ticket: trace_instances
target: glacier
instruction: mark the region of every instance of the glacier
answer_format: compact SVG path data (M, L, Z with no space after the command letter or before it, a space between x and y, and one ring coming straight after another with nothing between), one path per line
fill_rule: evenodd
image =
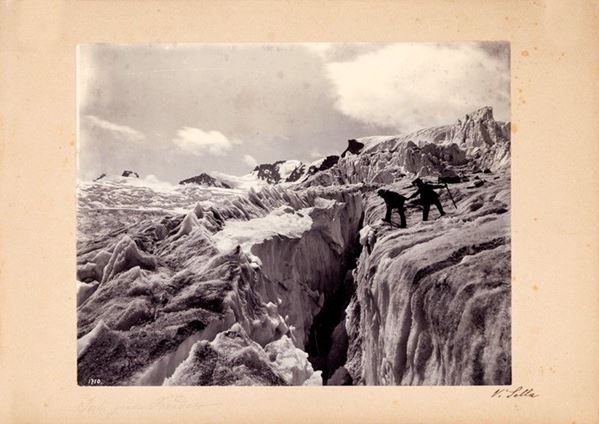
M423 129L415 133L354 139L340 156L306 165L290 159L259 168L271 181L262 180L257 171L243 177L212 175L230 186L170 185L151 178L109 177L78 184L77 259L77 295L78 381L82 386L99 379L105 385L446 385L511 384L510 125L495 121L488 106L467 115L452 125ZM446 189L439 192L448 215L423 222L417 205L407 208L407 230L381 222L385 206L375 189L382 186L406 194L412 192L411 181L416 176L431 180L449 178L454 207Z

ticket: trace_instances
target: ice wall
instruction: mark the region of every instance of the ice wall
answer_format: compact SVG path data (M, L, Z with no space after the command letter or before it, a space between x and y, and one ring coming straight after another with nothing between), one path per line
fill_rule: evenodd
M366 219L371 237L361 239L370 249L363 249L355 274L357 290L347 311L346 329L349 335L348 362L345 366L355 383L373 385L442 385L509 384L511 380L511 319L510 315L511 293L511 261L509 212L509 175L505 174L477 191L466 184L451 187L460 206L455 215L424 223L418 222L419 215L408 216L408 230L398 230L375 220L380 214L380 203L372 197L367 205Z

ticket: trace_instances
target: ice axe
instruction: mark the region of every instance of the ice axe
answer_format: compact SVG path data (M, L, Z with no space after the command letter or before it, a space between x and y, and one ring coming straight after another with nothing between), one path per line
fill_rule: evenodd
M447 183L445 183L445 187L453 204L456 209L457 209L457 207L456 202L455 202L453 197L448 187Z

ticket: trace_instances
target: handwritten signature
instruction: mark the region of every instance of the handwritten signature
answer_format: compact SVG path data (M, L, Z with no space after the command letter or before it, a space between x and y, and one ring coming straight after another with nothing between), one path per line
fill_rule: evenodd
M496 391L492 393L491 398L535 398L541 396L538 394L536 394L532 388L525 388L519 385L516 389L507 388L503 388L495 390Z

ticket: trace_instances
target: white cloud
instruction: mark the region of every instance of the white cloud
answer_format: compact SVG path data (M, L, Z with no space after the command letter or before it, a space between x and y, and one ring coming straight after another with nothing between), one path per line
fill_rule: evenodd
M252 168L254 168L258 165L258 161L252 156L248 154L245 154L243 157L243 161L249 166Z
M138 142L145 139L145 135L141 132L130 127L113 123L102 119L92 115L86 115L84 118L84 124L89 124L94 129L98 129L102 131L106 131L110 133L112 137L124 141L131 141Z
M310 150L309 155L312 158L321 158L325 156L319 149L315 148L314 148Z
M493 106L496 119L509 120L509 63L507 56L503 58L489 54L480 46L473 44L394 44L376 51L363 54L348 62L336 62L327 64L327 75L334 86L337 97L335 103L336 108L344 114L364 123L395 127L400 131L407 131L434 125L451 123L462 115L486 105Z
M197 156L209 155L218 156L223 156L231 150L235 144L243 143L237 139L228 139L225 135L218 131L205 131L198 128L188 127L184 127L177 132L177 137L171 140L183 150Z

